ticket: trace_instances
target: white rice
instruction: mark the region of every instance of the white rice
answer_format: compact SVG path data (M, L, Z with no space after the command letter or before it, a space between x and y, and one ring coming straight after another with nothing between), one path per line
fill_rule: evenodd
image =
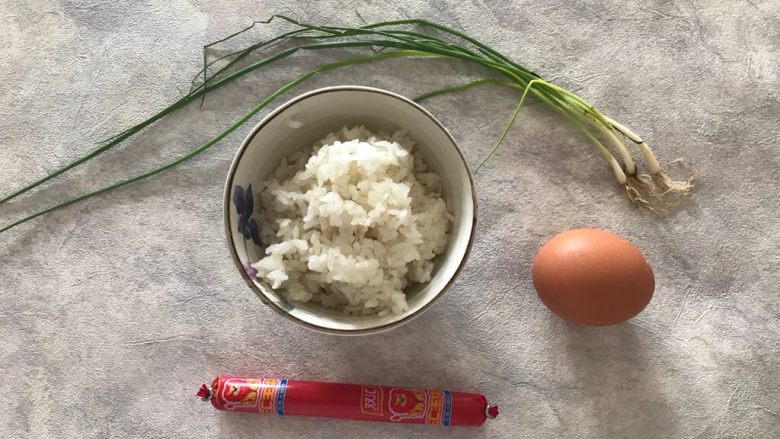
M253 265L259 277L276 289L281 288L291 300L299 302L317 302L326 307L340 309L349 314L400 314L408 308L404 289L411 283L429 281L434 267L432 259L445 250L452 216L441 194L440 177L428 171L420 155L412 153L414 143L403 130L389 135L376 135L360 126L329 134L314 145L286 158L261 188L260 230L266 256Z

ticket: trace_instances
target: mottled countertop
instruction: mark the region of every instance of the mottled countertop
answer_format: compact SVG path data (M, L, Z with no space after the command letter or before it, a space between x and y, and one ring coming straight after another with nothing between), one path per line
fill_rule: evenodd
M644 136L664 163L685 156L703 176L695 198L665 220L632 208L596 151L552 112L533 103L524 111L498 156L478 174L479 222L474 250L455 286L428 313L401 328L376 336L345 338L313 333L279 317L256 298L237 273L222 237L222 188L229 164L241 140L267 110L200 157L175 170L45 216L0 235L0 388L5 402L0 414L0 438L111 437L121 438L252 437L759 438L780 438L780 217L780 37L780 3L767 0L608 2L369 1L213 2L202 1L0 0L0 106L0 192L5 194L94 148L95 144L154 113L186 91L201 65L202 46L275 12L292 11L307 21L359 24L355 9L368 21L413 16L430 18L467 31L559 84L572 89ZM289 377L480 391L502 407L502 416L479 429L441 430L425 427L224 414L193 398L197 387L219 373ZM555 233L579 226L613 230L639 246L653 264L658 288L649 307L631 322L608 328L579 328L554 317L536 298L528 269L538 247ZM0 225L67 197L139 172L199 145L304 68L338 54L302 54L284 65L253 74L151 127L113 151L0 208ZM431 100L425 105L448 127L474 162L497 138L519 96L491 87ZM383 87L409 96L481 76L484 71L452 61L389 61L318 77L297 91L345 83ZM259 30L246 41L269 34L274 27Z

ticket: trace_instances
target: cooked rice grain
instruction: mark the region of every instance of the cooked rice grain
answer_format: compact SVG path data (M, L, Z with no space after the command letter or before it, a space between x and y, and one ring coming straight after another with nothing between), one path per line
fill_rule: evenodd
M434 265L432 259L446 248L450 224L453 219L441 194L440 176L427 171L421 156L412 152L414 143L403 130L389 135L376 135L360 126L329 134L310 148L306 148L286 158L261 187L259 220L266 256L253 265L259 276L274 288L281 288L291 300L301 302L311 301L352 314L399 314L408 309L404 289L410 284L430 280Z

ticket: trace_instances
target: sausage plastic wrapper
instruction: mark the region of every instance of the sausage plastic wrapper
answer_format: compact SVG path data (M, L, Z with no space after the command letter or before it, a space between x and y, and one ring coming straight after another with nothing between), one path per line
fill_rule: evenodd
M383 422L451 426L480 426L489 418L495 418L498 414L498 407L489 405L485 396L475 393L455 392L447 390L414 389L394 387L268 378L245 378L217 376L210 387L204 384L197 395L204 400L210 400L214 407L221 410L284 416L309 416Z

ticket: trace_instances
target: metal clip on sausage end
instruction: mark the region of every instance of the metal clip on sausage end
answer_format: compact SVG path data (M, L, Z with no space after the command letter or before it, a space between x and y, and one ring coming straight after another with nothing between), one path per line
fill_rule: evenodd
M209 401L211 400L213 396L213 392L211 388L209 388L206 384L202 384L201 388L197 392L196 396L201 398L204 401Z

